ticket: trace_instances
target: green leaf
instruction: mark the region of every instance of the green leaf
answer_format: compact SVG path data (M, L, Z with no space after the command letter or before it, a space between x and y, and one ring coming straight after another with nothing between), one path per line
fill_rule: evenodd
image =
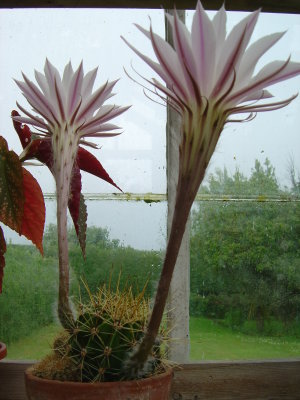
M23 176L21 163L16 153L8 150L7 141L2 137L0 137L0 220L6 225L21 234L21 228L23 215L24 203Z

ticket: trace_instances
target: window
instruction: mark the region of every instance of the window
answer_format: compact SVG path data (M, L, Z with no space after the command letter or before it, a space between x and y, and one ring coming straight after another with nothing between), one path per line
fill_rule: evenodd
M118 198L107 184L83 177L84 186L83 191L87 194L89 215L91 224L105 225L103 218L108 219L111 237L133 246L135 229L129 234L127 225L122 234L119 222L129 217L133 226L131 210L139 210L140 215L147 213L151 227L149 233L143 229L138 233L141 248L160 249L164 247L166 227L161 221L166 217L166 203L151 202L152 198L148 193L156 195L166 193L165 170L165 148L164 135L157 135L165 130L164 108L153 105L143 96L141 89L124 77L118 85L116 102L123 105L132 103L135 107L125 116L120 118L120 124L124 129L124 134L110 141L103 141L103 148L95 153L123 190L134 194L127 197L124 203L111 198ZM130 66L130 59L134 57L134 64L138 64L137 58L132 56L123 45L124 54L117 53L113 43L119 40L119 34L114 31L120 24L120 20L124 20L129 28L141 16L141 25L146 26L145 11L138 11L134 16L132 10L123 10L119 20L115 11L104 11L110 14L103 19L103 25L111 34L109 41L103 36L103 46L109 44L108 53L117 60L112 67L108 62L108 58L96 56L103 48L97 49L97 37L82 34L84 21L90 26L95 17L95 29L99 28L99 18L97 13L102 14L102 10L89 10L89 18L80 21L80 30L75 22L75 17L83 14L81 10L64 10L64 17L57 18L62 11L54 10L1 10L0 17L1 35L0 48L2 54L7 54L0 69L0 81L2 89L9 84L9 88L2 90L8 95L0 97L0 132L12 132L11 126L4 124L16 99L22 100L11 78L20 78L20 68L29 75L34 67L41 71L46 54L53 63L57 58L62 66L70 59L60 42L64 41L75 46L73 64L77 65L83 57L86 71L99 64L100 70L99 79L111 79L123 75L122 66ZM299 126L299 98L287 108L258 118L248 124L239 124L227 129L212 162L203 186L210 187L209 177L219 167L223 173L225 165L230 176L234 175L237 166L245 176L249 178L256 158L263 168L267 157L274 167L281 186L289 186L288 165L293 158L295 171L298 171L299 143L295 127ZM289 54L289 47L294 47L292 51L295 60L299 60L299 50L297 38L299 34L299 16L290 16L284 15L283 26L271 30L280 30L292 25L285 43L280 51L280 59ZM209 204L224 205L228 208L235 209L237 193L224 190L217 193L204 193L204 187L193 209L204 209ZM270 200L270 208L292 209L297 200L279 205L277 196L263 192L262 198L251 198L243 192L239 204L255 204L257 209L269 206L269 202L257 203L252 200ZM54 190L54 185L49 191L49 182L53 182L51 176L43 169L39 171L35 168L31 169L41 183L44 191L50 193L47 197L47 224L55 218L55 209L51 194ZM54 15L59 27L58 32L62 35L58 42L52 44L51 51L53 57L45 50L49 43L50 32L46 29L48 21L53 26ZM155 26L156 32L164 30L162 11L148 11ZM266 28L271 17L277 21L271 24L279 24L280 16L274 15L262 15L258 28ZM285 85L278 87L280 96L284 97L292 92L291 88ZM25 53L21 61L14 62L24 46L31 48L30 55ZM120 32L136 42L137 38L133 30ZM71 30L66 29L66 18L70 21L70 26L80 35L75 39ZM133 134L135 149L129 148L127 138ZM102 200L103 219L98 213L97 200ZM10 133L6 136L11 147L16 148ZM147 202L139 201L135 204L127 199L139 200L144 194ZM249 144L254 142L258 145L249 154ZM299 86L299 77L292 82L292 89ZM128 118L130 113L136 116L136 124L132 124L133 118ZM195 294L203 295L202 288L197 287ZM20 43L20 51L15 47L14 39ZM141 155L138 160L133 160L133 153ZM281 132L288 132L291 137L290 141ZM201 354L197 359L208 359L206 355ZM269 132L261 134L261 125ZM213 199L212 203L207 203L207 195ZM40 19L36 17L39 12L45 16ZM5 38L5 26L10 34ZM32 33L33 37L29 45L28 38ZM191 14L187 11L187 25ZM112 218L108 214L107 209L111 210ZM286 154L282 152L283 147L287 149ZM95 193L95 185L100 189ZM136 68L141 72L142 65ZM83 42L87 39L89 47ZM144 233L146 240L140 238ZM224 198L229 201L220 203ZM39 63L35 61L35 56L39 59ZM17 238L11 236L12 242ZM126 187L121 183L126 181ZM129 92L131 98L127 98Z

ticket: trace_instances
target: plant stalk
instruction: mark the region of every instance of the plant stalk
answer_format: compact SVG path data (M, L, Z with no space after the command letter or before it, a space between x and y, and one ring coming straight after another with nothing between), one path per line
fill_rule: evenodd
M181 188L177 193L172 225L171 228L163 266L158 286L152 313L148 324L146 332L140 345L137 351L133 356L131 360L132 369L135 370L139 369L145 363L157 336L162 319L168 295L172 277L185 229L186 224L188 219L191 206L194 198L188 191Z
M57 219L58 241L59 269L59 285L58 308L58 314L60 322L64 329L68 329L70 325L73 320L73 315L69 301L69 260L68 249L67 226L67 199L61 190L60 191L57 186Z

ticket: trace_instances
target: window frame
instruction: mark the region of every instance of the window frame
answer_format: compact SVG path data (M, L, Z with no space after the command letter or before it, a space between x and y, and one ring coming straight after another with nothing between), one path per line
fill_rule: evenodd
M300 358L284 360L234 361L230 362L222 361L216 361L193 363L187 363L180 354L174 357L185 363L175 373L172 391L172 400L197 400L201 398L212 399L300 399L298 379L300 368ZM146 0L142 2L138 0L116 0L112 1L106 0L2 0L0 8L59 8L63 7L72 8L107 8L158 8L162 6L167 9L173 7L174 0ZM26 399L23 375L26 368L31 365L34 361L9 361L1 360L0 365L0 400L17 400ZM300 13L300 2L296 0L287 0L280 4L275 0L252 0L250 5L246 0L226 0L226 10L245 11L251 11L260 7L265 12ZM195 0L176 0L177 9L195 9ZM209 9L218 9L223 1L216 0L202 0L203 6ZM166 159L170 169L170 163L176 163L176 155L170 153L170 141L167 145L168 154ZM179 124L170 113L168 127ZM170 183L171 177L168 176L167 181L169 198L174 188ZM187 236L183 245L185 247L183 257L186 261L188 239ZM186 341L182 351L186 353L188 341ZM182 270L187 277L187 263ZM183 332L187 333L185 325ZM170 207L169 218L172 212ZM186 288L188 280L184 284Z

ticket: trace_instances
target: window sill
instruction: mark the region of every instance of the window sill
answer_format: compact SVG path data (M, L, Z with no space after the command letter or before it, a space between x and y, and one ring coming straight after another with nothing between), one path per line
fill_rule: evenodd
M300 358L296 359L284 360L235 361L231 362L223 361L215 361L185 364L175 372L172 389L171 399L174 400L226 400L234 399L271 400L284 399L293 400L300 399L300 388L299 384L300 366ZM25 400L26 398L23 377L24 370L33 363L29 361L3 361L0 362L0 400Z

